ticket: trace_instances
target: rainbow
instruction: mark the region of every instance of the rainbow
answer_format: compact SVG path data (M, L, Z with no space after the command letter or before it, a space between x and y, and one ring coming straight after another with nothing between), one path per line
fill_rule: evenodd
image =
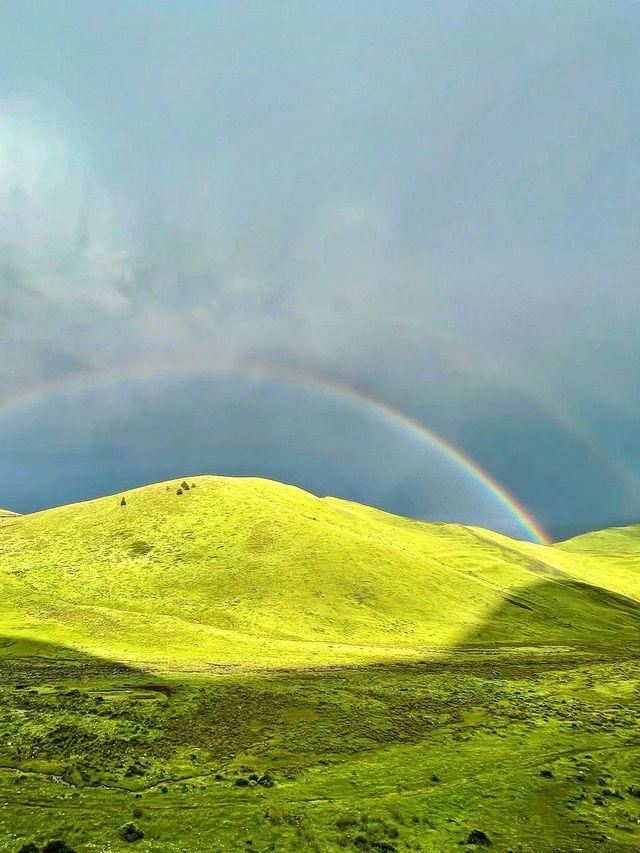
M411 433L449 459L452 464L477 483L499 503L519 524L537 544L550 544L551 540L544 530L524 506L486 471L467 455L422 423L389 404L365 393L359 389L332 378L325 377L306 370L257 362L230 362L225 360L205 363L175 359L170 362L141 363L97 371L81 371L61 379L46 382L23 389L0 399L0 417L21 410L25 410L57 394L83 391L126 382L173 378L187 379L203 376L237 375L257 381L270 381L283 382L317 390L334 397L357 403L375 417L380 418Z
M480 365L485 373L489 373L505 387L509 387L530 400L534 407L549 420L559 426L578 443L589 455L593 462L608 473L620 488L624 488L630 499L636 502L640 499L640 483L637 476L627 466L610 454L603 451L592 432L583 422L576 418L561 395L546 388L543 393L535 390L535 383L530 378L515 374L512 365L507 365L488 352L472 348L457 341L454 348L447 337L435 335L432 331L431 336L435 338L444 353L452 359L464 357L466 371L472 366Z

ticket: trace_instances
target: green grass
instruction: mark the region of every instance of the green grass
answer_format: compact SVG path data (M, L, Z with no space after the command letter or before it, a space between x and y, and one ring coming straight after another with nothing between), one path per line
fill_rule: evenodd
M638 635L632 554L616 555L526 545L486 531L454 525L419 523L335 499L318 499L298 489L265 480L200 477L188 481L196 486L177 496L179 483L153 485L125 493L126 506L115 496L5 520L0 539L0 578L3 599L0 632L9 636L25 636L156 669L209 667L212 663L265 668L419 657L464 644L574 645L586 642L632 641ZM618 593L633 597L627 603Z
M198 477L178 496L180 481L136 489L119 495L26 516L0 516L0 851L63 837L75 851L372 850L458 851L474 828L484 831L498 851L632 851L640 848L640 581L640 534L636 528L602 531L555 546L536 546L476 528L416 522L336 499L319 499L292 487L264 480ZM120 828L132 821L145 837L126 842Z

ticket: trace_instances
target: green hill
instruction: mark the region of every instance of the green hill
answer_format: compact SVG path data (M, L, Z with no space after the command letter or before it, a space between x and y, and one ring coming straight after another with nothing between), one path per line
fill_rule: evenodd
M221 665L268 667L413 658L463 646L574 646L636 641L638 630L640 584L634 570L633 534L609 532L612 543L623 538L625 550L612 556L583 546L584 537L556 548L531 545L475 528L413 521L337 499L317 498L299 489L267 480L196 476L182 489L179 481L142 487L119 495L12 518L0 537L0 581L3 598L0 632L7 636L58 644L96 655L161 668L194 668Z
M591 585L604 587L613 592L634 601L640 599L640 525L621 528L613 528L584 534L556 545L553 549L553 561L558 568L575 578Z
M553 546L533 546L480 528L417 522L265 480L199 477L135 489L122 494L25 516L0 514L0 853L127 851L308 851L314 853L480 850L550 853L573 850L631 853L640 849L640 538L638 529L602 531Z

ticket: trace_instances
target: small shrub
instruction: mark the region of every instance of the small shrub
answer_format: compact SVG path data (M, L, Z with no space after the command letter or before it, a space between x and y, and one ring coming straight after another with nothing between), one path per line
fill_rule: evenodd
M234 785L240 787L246 787L249 785L249 781L247 779L240 777L235 780Z
M540 771L540 776L544 778L550 778L548 779L554 778L554 775L552 771L548 769L544 769Z
M176 495L181 495L183 494L183 490L180 488L178 488L177 492L176 490Z
M120 502L120 506L126 506L126 500L124 496L123 496Z
M135 842L144 838L144 832L140 829L132 822L128 822L121 827L120 832L120 837L125 841L131 843Z
M63 841L59 840L52 840L45 845L41 853L74 853L76 852Z
M190 487L186 481L183 481L180 485L184 492L185 491L189 490Z
M473 829L469 834L465 843L469 845L491 846L491 842L487 835L481 830L477 829Z
M18 852L19 853L39 853L39 849L35 843L31 842L22 846Z

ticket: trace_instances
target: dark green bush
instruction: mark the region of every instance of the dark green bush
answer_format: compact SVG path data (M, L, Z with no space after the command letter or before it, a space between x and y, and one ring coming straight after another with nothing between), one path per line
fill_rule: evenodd
M121 827L120 832L120 837L125 841L131 843L135 842L144 838L144 832L140 829L132 822L128 822Z
M467 838L466 843L469 845L491 846L491 842L487 835L482 830L476 829L472 829Z

